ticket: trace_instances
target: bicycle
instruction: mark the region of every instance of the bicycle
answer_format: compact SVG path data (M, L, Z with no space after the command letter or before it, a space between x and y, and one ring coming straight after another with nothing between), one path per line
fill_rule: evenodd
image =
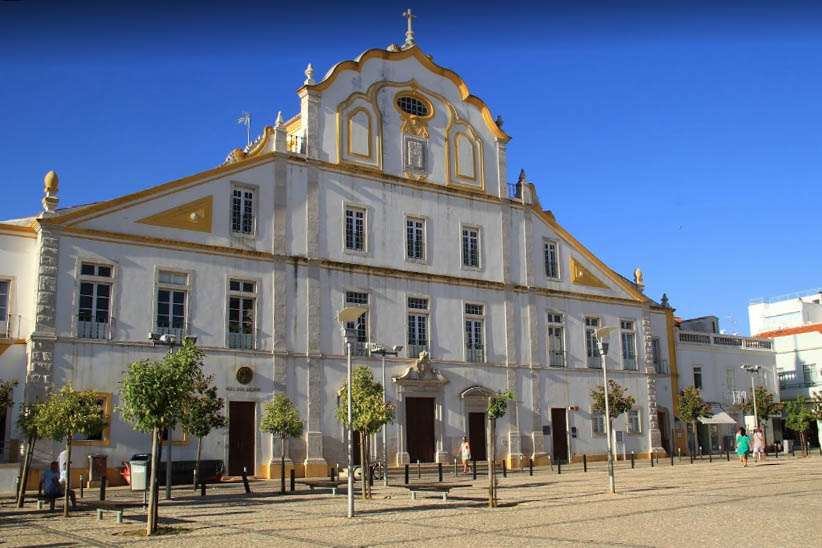
M381 461L369 462L369 469L372 471L374 480L381 480L385 472L384 464ZM362 465L356 465L353 470L354 479L359 481L362 477L361 475Z

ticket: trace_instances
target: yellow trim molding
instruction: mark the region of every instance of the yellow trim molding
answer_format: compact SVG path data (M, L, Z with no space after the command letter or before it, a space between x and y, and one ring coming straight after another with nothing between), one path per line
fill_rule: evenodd
M102 433L100 440L91 440L75 439L72 441L72 445L81 446L108 446L110 443L110 438L112 402L112 397L111 393L101 393L99 392L95 394L102 402L105 418L107 424Z
M605 284L596 276L575 259L572 255L570 258L570 263L571 281L575 284L608 289L608 286Z
M213 195L211 195L141 219L136 222L148 225L210 233L212 229Z
M359 106L350 111L347 116L347 135L346 139L347 143L347 151L348 155L368 160L373 161L373 151L372 142L374 138L373 129L372 131L373 125L371 114L366 108ZM352 149L352 127L354 122L353 119L360 112L365 113L367 120L367 155L360 154Z

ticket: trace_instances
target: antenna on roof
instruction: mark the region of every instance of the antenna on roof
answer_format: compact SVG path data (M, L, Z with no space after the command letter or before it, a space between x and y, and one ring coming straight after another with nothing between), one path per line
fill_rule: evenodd
M247 129L247 143L246 147L250 145L250 133L251 115L246 111L241 111L241 116L237 120L237 125L246 125Z

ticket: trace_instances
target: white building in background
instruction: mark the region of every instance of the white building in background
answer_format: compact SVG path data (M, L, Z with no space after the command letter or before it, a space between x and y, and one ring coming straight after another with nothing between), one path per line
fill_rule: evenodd
M712 405L713 417L702 420L699 426L698 439L704 453L733 450L737 428L742 426L749 430L755 425L753 414L745 415L742 407L752 399L752 385L762 385L780 401L780 395L776 372L776 362L773 340L726 334L719 329L719 320L715 315L686 320L678 320L675 335L676 359L679 391L691 385L702 390L703 399ZM764 425L768 444L782 439L781 427L779 419L772 419ZM684 425L688 433L688 446L692 447L692 425ZM751 374L740 366L761 366L757 372ZM677 418L676 430L681 431L684 427Z
M451 462L463 434L469 435L476 458L485 454L485 408L489 393L512 389L517 397L498 426L498 452L514 466L521 461L605 456L604 419L592 411L590 393L603 379L592 333L600 326L615 326L607 361L610 376L636 398L636 408L615 422L628 450L640 454L667 449L673 406L667 362L673 362L673 310L643 296L639 271L633 283L613 272L542 209L533 186L522 173L515 186L507 183L506 149L510 136L455 72L437 65L414 44L412 33L403 45L371 50L333 67L317 82L310 65L299 93L299 113L286 122L280 117L244 150L235 149L219 167L102 203L57 210L57 176L48 174L42 214L0 224L0 274L11 332L1 343L0 377L25 377L27 398L42 397L51 383L98 391L111 425L98 439L77 441L77 461L92 453L108 455L109 468L147 447L147 437L132 430L112 409L118 404L118 383L130 361L161 356L168 348L152 346L148 332L196 337L226 404L229 426L205 439L204 458L225 459L230 474L247 467L266 477L277 471L278 448L258 428L263 402L282 392L294 400L306 424L304 438L289 443L288 454L301 475L326 475L328 466L344 461L343 430L333 415L346 371L345 346L336 315L347 305L368 309L356 322L355 365L368 365L380 379L380 358L366 355L365 342L405 346L400 356L387 358L388 398L397 404L397 419L389 426L388 463ZM176 459L193 459L195 445L177 434ZM41 444L40 463L51 459L58 450ZM6 437L14 436L7 420Z
M817 394L822 394L822 287L810 290L766 299L757 299L750 302L748 311L752 335L757 337L773 339L780 387L784 400L795 400L799 395L808 399ZM814 444L822 444L822 424L818 421L813 423L810 434L807 438ZM799 441L798 434L795 439Z

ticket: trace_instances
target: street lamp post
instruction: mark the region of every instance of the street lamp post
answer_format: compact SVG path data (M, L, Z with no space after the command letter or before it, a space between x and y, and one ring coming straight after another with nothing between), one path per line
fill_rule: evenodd
M353 481L353 440L352 407L352 345L357 338L356 329L347 327L347 323L356 321L361 315L367 312L367 309L358 307L345 307L338 315L338 320L341 324L347 351L347 392L346 396L347 402L347 461L347 517L352 518L354 514Z
M754 407L755 428L759 428L758 416L758 412L755 389L754 378L756 374L761 369L761 365L756 365L752 366L748 364L742 364L740 367L751 374L752 395Z
M604 385L605 413L605 424L607 440L609 482L610 492L615 493L614 471L610 422L609 396L606 363L606 355L610 344L603 339L609 336L610 332L616 328L612 327L601 327L595 331L596 344L601 357Z
M403 347L402 345L394 345L392 351L389 351L385 345L373 343L368 347L371 354L380 354L382 365L382 389L383 403L386 403L386 383L385 360L386 355L398 356ZM382 449L383 457L383 485L387 487L387 471L388 467L387 460L387 426L384 424L382 428L382 437L383 445Z

